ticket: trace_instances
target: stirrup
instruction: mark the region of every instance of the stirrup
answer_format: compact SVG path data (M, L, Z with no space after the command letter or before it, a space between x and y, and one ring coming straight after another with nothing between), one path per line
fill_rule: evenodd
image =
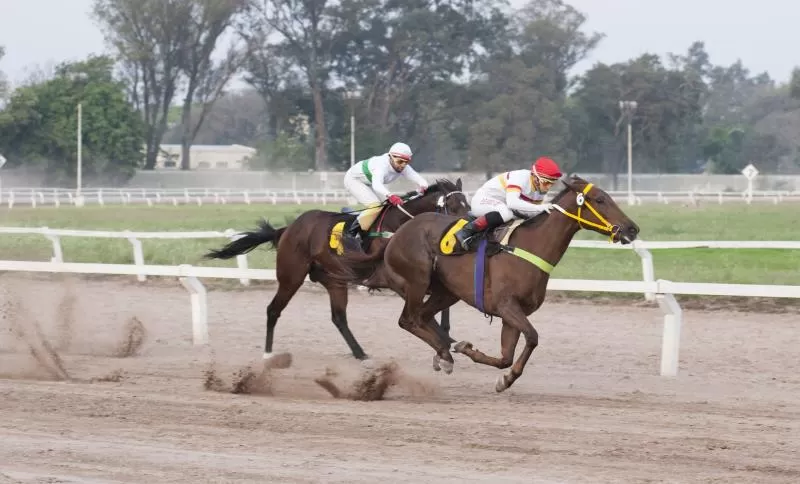
M461 248L466 251L469 251L471 243L476 234L475 233L468 235L461 240L459 240L458 233L457 233L455 238Z

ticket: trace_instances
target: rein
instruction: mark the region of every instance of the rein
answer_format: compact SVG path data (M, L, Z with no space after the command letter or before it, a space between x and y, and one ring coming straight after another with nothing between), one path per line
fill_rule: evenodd
M446 205L446 201L450 196L464 193L461 191L452 191L442 195L440 195L436 203L436 212L439 213L442 208L444 214L449 214ZM368 233L370 235L379 237L390 238L393 234L393 232L386 232L381 230L384 217L385 217L389 210L385 210L382 214L377 226L377 231ZM401 206L403 205L398 205L395 207L411 219L416 217ZM422 197L425 195L417 193L418 194L413 195L406 200L408 202Z
M585 198L586 194L591 190L593 183L588 183L582 192L577 193L576 198L576 202L578 206L577 214L570 213L558 204L552 204L554 208L564 215L577 221L580 228L585 228L584 224L588 226L597 228L609 234L609 242L613 244L613 238L619 228L609 223ZM523 249L506 245L501 245L501 250L525 260L548 274L554 269L553 265L541 258ZM582 209L584 205L592 212L603 225L587 220L582 217Z

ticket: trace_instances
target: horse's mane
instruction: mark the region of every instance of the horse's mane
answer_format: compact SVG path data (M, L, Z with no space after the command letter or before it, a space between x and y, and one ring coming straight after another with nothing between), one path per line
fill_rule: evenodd
M533 217L526 219L519 226L535 226L545 220L549 214L546 212L541 212ZM565 185L563 189L553 197L550 203L559 203L562 198L568 193L572 191L570 187ZM572 175L569 180L572 184L586 184L586 181L576 175Z
M458 188L456 184L448 179L444 178L439 178L441 179L436 179L435 183L429 186L427 190L433 191L437 191L446 194L454 191L458 191Z
M459 191L459 190L456 184L448 179L441 178L443 179L437 179L434 184L430 185L429 186L426 191L426 194L439 193L445 195L450 192ZM411 197L417 194L417 190L413 190L406 193L403 197Z

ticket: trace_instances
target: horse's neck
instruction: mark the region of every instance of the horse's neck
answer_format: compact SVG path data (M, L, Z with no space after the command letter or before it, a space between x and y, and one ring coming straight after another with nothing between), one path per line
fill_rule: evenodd
M559 213L553 211L544 221L534 227L521 227L515 231L516 236L513 245L532 253L544 259L555 266L562 258L574 236L580 228L569 218Z
M404 223L412 219L408 215L396 207L388 207L382 227L387 230L394 230ZM429 209L430 205L424 197L402 206L409 214L415 216L431 210Z

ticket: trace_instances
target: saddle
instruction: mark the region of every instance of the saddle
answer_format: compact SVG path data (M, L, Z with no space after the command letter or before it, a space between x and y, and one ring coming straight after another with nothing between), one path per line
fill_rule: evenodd
M342 241L345 227L352 223L354 218L358 218L359 224L363 232L367 232L368 236L377 237L387 237L391 234L372 232L371 230L375 222L384 211L388 209L389 205L376 204L366 208L356 216L348 216L347 219L337 222L332 228L330 232L329 247L335 250L338 255L342 255L345 249L345 247ZM361 244L364 251L369 243L369 237L364 237Z
M455 238L455 233L468 223L476 217L461 218L454 222L445 229L440 239L439 249L442 255L462 255L471 252L475 252L482 239L487 241L487 255L491 256L499 252L502 246L507 246L510 238L514 231L524 220L522 219L515 219L499 226L493 229L481 232L475 235L471 241L471 247L469 251L465 251L457 242Z

